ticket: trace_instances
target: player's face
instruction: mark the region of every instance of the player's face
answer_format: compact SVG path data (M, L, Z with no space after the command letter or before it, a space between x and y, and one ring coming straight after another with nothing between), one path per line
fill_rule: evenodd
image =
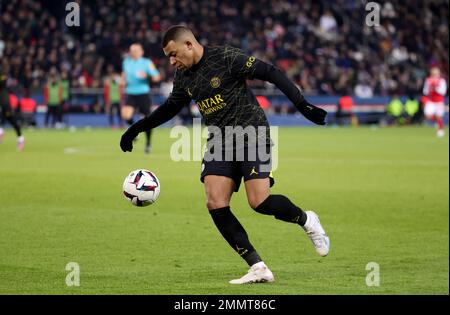
M139 45L131 45L130 48L130 56L134 59L138 59L142 57L143 55L143 48Z
M165 54L169 59L171 65L177 68L177 70L184 71L190 68L194 65L194 52L193 48L192 43L188 42L180 42L170 41L163 49Z
M431 76L435 78L440 77L440 72L439 68L433 67L430 72Z

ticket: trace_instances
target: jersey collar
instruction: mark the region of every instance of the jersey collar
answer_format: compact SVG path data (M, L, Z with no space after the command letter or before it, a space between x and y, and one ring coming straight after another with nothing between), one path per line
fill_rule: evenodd
M203 63L204 63L206 59L208 54L208 50L209 50L207 46L203 46L204 49L202 58L200 59L198 63L192 66L189 70L190 71L195 71L200 68Z

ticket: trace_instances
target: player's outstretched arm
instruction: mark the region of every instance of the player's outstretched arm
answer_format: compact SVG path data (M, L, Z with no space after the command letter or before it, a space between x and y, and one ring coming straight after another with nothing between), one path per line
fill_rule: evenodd
M181 110L184 106L189 105L191 98L183 95L179 95L174 90L167 100L153 112L148 116L138 121L129 127L126 131L122 136L120 142L120 146L123 152L131 152L133 148L133 141L139 133L150 130L159 126L168 121L177 115Z
M270 82L276 85L289 99L300 112L309 120L319 125L324 125L326 124L325 120L327 112L309 103L303 96L301 92L292 81L288 79L284 73L279 69L258 59L253 56L248 56L241 50L233 47L227 46L224 52L224 57L228 62L228 68L230 73L237 77L242 77L252 79L258 79Z
M319 125L325 125L327 112L320 108L311 104L307 101L294 83L279 69L262 61L258 60L255 64L252 76L254 78L270 82L276 85L289 99L299 111L301 113L309 120Z

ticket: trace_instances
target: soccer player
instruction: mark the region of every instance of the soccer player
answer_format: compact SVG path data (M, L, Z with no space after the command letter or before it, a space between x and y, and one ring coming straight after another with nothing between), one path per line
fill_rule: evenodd
M37 105L36 101L32 98L30 97L30 93L28 89L24 89L24 94L19 103L20 110L22 117L22 126L31 127L29 126L35 127L36 125L36 113Z
M47 84L44 87L44 101L47 106L47 111L45 117L45 126L49 127L50 118L52 118L52 125L59 129L62 123L61 115L62 111L63 93L63 88L58 79L56 74L51 74Z
M66 69L61 72L61 79L60 77L59 83L62 89L62 102L59 113L59 119L58 117L59 123L63 126L65 125L64 121L65 121L64 117L69 107L70 93L70 89L69 74Z
M427 98L425 105L424 112L426 119L431 120L435 122L437 126L437 137L444 137L445 133L444 128L444 123L443 119L445 112L445 108L444 99L447 92L447 84L444 78L441 77L440 69L434 65L430 71L430 75L425 81L423 89L423 93Z
M7 88L7 77L0 68L0 111L1 119L0 123L3 124L6 120L11 124L15 131L17 135L17 151L23 151L25 144L25 139L22 133L21 128L16 119L10 105L10 97ZM0 143L4 142L3 141L4 135L4 130L0 126Z
M112 65L109 65L107 71L107 75L104 81L104 91L105 111L109 116L109 123L111 127L116 128L122 126L122 121L120 111L120 104L122 96L121 87L121 79L119 74L117 74ZM113 118L117 115L117 125L114 124L115 119Z
M126 95L125 104L121 109L122 119L126 121L129 125L133 124L133 118L135 110L139 110L140 114L146 116L150 114L151 102L148 78L150 76L153 82L158 83L161 79L160 74L151 60L143 57L144 53L143 47L139 44L135 43L130 46L129 51L129 57L124 59L122 67L122 79L125 84L125 91ZM146 135L146 140L145 153L150 153L151 147L150 141L151 133L150 129L145 131Z
M271 146L269 125L266 116L246 83L246 79L259 79L273 83L288 97L299 111L308 119L319 125L325 125L326 112L305 100L300 91L279 69L256 58L245 54L239 49L228 46L221 47L208 47L200 45L189 28L177 25L169 28L163 36L162 47L172 66L176 68L172 93L164 103L150 115L132 125L122 136L120 143L123 152L132 151L134 138L140 133L154 128L173 118L184 106L188 106L192 98L196 101L210 133L207 144L208 150L204 155L200 179L204 183L208 210L217 228L228 243L250 266L249 272L239 279L231 280L231 284L239 284L265 282L274 282L274 276L252 245L246 232L238 220L230 210L230 200L233 192L238 191L243 177L249 205L257 212L273 216L277 219L299 225L309 236L319 255L326 256L329 252L329 239L320 223L318 216L312 211L304 211L289 200L286 196L271 194L270 189L274 182L270 169L270 162L250 156L250 147L256 142L266 148ZM216 129L223 130L230 126L246 128L254 127L258 132L253 140L249 135L236 133L231 136L218 133ZM224 159L222 154L211 160L211 156L223 148L218 144L222 141L227 149L229 142L236 145L232 160ZM241 152L245 152L243 160L237 157ZM238 138L245 141L238 144Z

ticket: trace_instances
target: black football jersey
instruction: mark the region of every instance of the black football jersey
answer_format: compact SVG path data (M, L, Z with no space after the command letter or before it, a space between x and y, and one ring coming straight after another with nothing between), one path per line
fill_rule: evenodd
M247 87L246 80L251 78L256 63L261 61L252 56L248 56L240 49L228 46L220 47L206 47L202 58L196 65L185 71L176 71L173 89L167 103L188 104L194 99L207 126L215 126L223 130L228 126L235 127L239 126L244 128L248 126L256 127L261 126L266 127L266 133L263 139L270 140L269 126L266 116L251 90Z

